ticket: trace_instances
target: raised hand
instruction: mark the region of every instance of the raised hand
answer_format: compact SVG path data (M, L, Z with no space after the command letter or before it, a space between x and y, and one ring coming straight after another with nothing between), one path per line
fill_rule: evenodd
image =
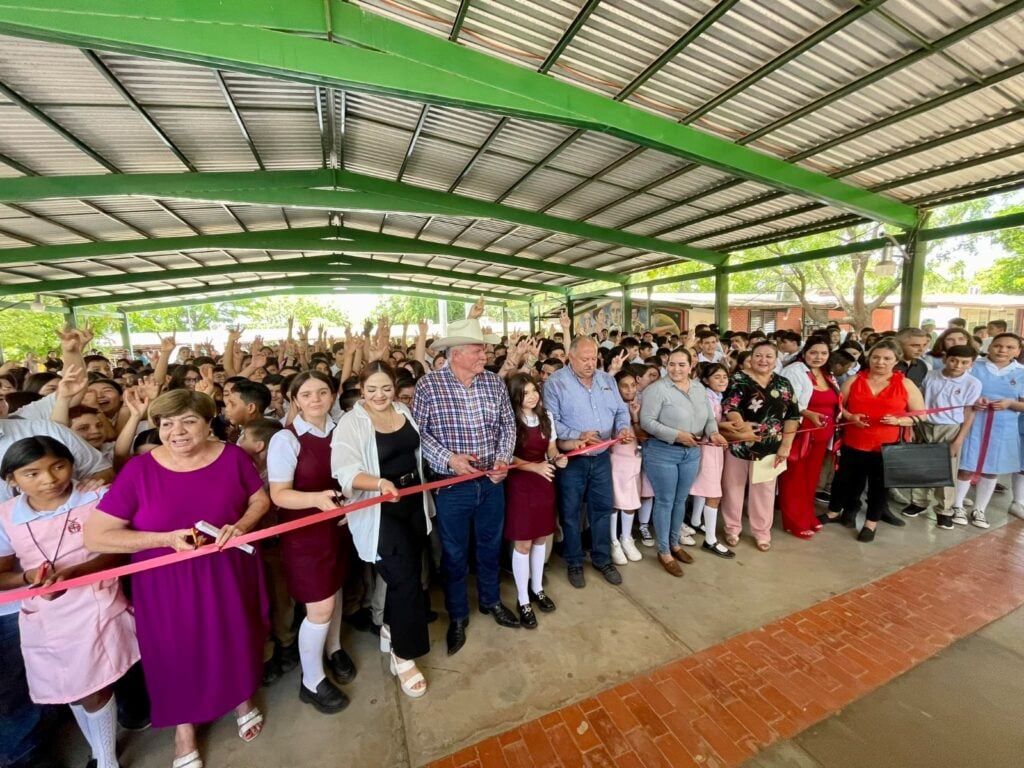
M140 421L146 418L147 411L151 401L141 385L125 390L124 399L125 405L128 409L131 416Z
M608 368L607 373L613 376L620 371L625 363L628 356L627 350L623 350L613 357L610 362Z
M214 366L210 364L203 364L200 368L201 380L196 385L195 390L213 397L215 389L214 374Z
M173 351L177 345L176 338L176 332L172 332L170 336L160 338L160 348L163 356L169 356Z
M470 308L468 315L468 319L478 319L484 314L485 301L483 296L480 296Z
M420 337L425 338L427 335L429 329L429 325L427 319L420 319L417 324L417 329Z
M135 389L139 394L147 403L152 400L159 396L161 389L161 384L152 376L145 376L140 379L138 384Z
M88 385L88 378L84 371L81 367L74 365L70 365L64 371L57 388L57 397L62 399L71 400L84 392Z

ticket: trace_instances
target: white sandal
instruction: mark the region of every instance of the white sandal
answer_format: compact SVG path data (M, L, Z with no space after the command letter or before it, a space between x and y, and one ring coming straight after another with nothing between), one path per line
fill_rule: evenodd
M186 755L174 759L172 763L172 768L203 768L203 762L197 749Z
M396 664L396 658L392 652L390 663L390 672L398 678L402 691L411 698L418 698L423 696L427 690L425 679L421 672L417 671L412 677L407 680L402 680L401 675L417 667L414 660L406 660ZM424 687L417 689L414 687L422 682Z
M390 653L391 649L391 638L389 626L387 624L383 624L380 629L380 651L383 653Z
M257 730L253 735L247 738L246 733L262 725L263 721L263 717L258 707L255 707L247 713L236 718L236 723L238 727L238 736L245 742L250 742L257 738L262 731L262 729Z

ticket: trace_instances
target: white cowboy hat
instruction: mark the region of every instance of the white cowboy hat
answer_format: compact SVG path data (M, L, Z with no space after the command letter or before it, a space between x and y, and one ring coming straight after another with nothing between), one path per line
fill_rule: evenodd
M467 319L448 323L445 336L433 342L432 347L439 350L446 350L452 347L463 345L482 344L495 344L501 341L499 337L492 335L485 335L482 331L478 319Z

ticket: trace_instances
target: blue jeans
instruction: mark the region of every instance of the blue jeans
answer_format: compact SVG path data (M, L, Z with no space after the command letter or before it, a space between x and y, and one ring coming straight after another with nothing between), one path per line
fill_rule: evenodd
M594 566L599 568L610 563L610 534L609 519L612 509L612 487L610 453L606 452L592 456L583 455L570 458L567 467L557 472L558 504L564 540L563 558L570 567L583 565L580 508L585 499L592 541L591 560Z
M685 512L686 499L699 472L701 455L701 448L669 444L651 437L644 445L643 466L654 490L653 518L659 555L667 555L673 549L678 547L680 530Z
M504 522L505 497L503 483L496 484L484 477L439 489L435 494L436 522L442 546L441 571L446 607L450 620L461 620L469 618L469 609L467 585L469 540L471 528L475 531L477 570L478 602L481 607L490 608L500 602L499 577L499 559Z
M25 765L32 764L34 755L39 752L42 745L41 724L44 710L30 700L20 643L20 634L18 624L18 612L0 616L0 765L7 766L24 761Z

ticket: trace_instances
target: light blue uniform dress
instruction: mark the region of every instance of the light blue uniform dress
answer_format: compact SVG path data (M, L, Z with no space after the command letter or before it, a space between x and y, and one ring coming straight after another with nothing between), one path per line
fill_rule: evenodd
M1019 472L1022 466L1022 441L1020 415L1017 411L1004 410L995 412L989 448L981 472L995 475ZM1015 400L1024 400L1024 366L1014 361L1000 370L986 360L978 360L971 370L971 374L982 382L982 396L990 400L1010 399ZM968 471L977 471L984 427L989 414L985 412L977 412L970 434L965 441L960 462L960 469Z

